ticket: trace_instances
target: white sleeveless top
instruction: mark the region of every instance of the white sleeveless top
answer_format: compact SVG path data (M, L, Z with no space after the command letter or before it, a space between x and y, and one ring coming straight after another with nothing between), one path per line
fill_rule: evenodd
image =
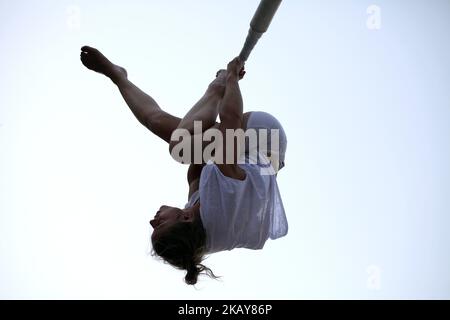
M225 176L216 165L211 162L203 167L200 179L199 190L192 195L187 205L191 206L200 198L200 216L206 232L206 238L207 254L237 248L262 249L267 239L275 239L285 236L288 231L288 225L283 205L275 175L261 175L262 164L238 164L246 173L246 178L242 181Z

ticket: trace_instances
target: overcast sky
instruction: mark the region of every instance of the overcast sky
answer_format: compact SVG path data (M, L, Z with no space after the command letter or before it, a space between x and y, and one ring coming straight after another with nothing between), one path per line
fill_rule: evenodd
M289 223L288 236L268 243L262 251L242 249L212 254L204 263L222 277L219 282L202 276L195 288L184 284L184 273L149 256L150 219L161 204L183 207L187 200L186 168L170 159L167 147L136 121L113 84L104 77L84 69L79 60L79 48L86 44L100 48L111 60L127 68L130 79L155 98L165 110L181 117L198 100L218 70L239 53L259 0L195 1L10 1L0 0L0 71L0 299L316 299L450 298L450 63L449 58L450 1L284 0L267 33L263 36L246 64L247 74L241 84L245 111L260 110L274 114L285 127L288 139L286 166L277 177Z

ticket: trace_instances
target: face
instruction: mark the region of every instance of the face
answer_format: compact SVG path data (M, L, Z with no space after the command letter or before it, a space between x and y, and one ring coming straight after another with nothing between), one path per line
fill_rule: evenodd
M181 222L185 222L190 220L190 216L184 211L180 209L175 207L165 206L161 206L157 212L152 220L149 221L154 230L152 235L152 239L155 238L165 230L176 223Z

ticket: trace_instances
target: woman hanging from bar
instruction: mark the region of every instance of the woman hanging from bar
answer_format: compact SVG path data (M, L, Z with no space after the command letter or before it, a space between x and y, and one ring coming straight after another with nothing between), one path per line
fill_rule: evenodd
M116 84L127 104L140 123L169 144L169 149L173 158L189 163L187 172L188 192L188 203L182 208L164 205L159 208L150 223L154 229L151 238L154 254L175 267L187 271L184 282L195 285L200 272L215 278L214 272L201 263L208 254L237 248L262 249L267 239L277 239L287 234L288 225L276 179L278 171L284 167L287 141L284 130L276 118L265 112L243 112L243 102L238 82L245 76L244 63L237 57L227 64L227 68L218 71L214 80L208 85L205 93L183 118L178 118L161 109L154 99L142 91L129 80L125 69L111 63L99 50L84 45L81 49L81 61L87 68L105 75ZM180 153L175 152L180 142L187 135L192 138L193 149L201 150L200 162L195 156L187 155L185 149ZM213 145L204 143L207 139L196 140L194 136L196 124L201 124L201 135L211 137L222 141ZM244 131L245 135L227 135L227 130L233 132ZM256 141L250 141L249 137L256 137ZM266 135L270 131L278 133ZM178 139L173 139L178 133ZM200 147L196 141L200 141Z

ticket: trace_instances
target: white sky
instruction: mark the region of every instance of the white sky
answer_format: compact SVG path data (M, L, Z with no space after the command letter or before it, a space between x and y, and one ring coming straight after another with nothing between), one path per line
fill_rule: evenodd
M223 281L201 278L196 288L183 284L184 273L149 257L150 218L161 204L183 206L187 199L186 168L171 160L165 144L150 134L135 120L115 87L105 78L84 69L79 61L79 48L85 44L98 47L113 61L126 67L130 78L169 111L181 117L199 98L217 70L239 53L259 0L196 1L23 1L0 1L0 6L0 40L2 44L0 67L0 299L309 299L450 298L450 169L450 63L449 59L450 1L284 0L272 24L246 63L247 75L241 86L246 110L260 110L272 113L284 124L289 140L285 167L278 178L289 222L290 232L285 238L268 242L262 251L239 249L212 255L205 262ZM366 9L374 3L381 9L381 30L368 29Z

